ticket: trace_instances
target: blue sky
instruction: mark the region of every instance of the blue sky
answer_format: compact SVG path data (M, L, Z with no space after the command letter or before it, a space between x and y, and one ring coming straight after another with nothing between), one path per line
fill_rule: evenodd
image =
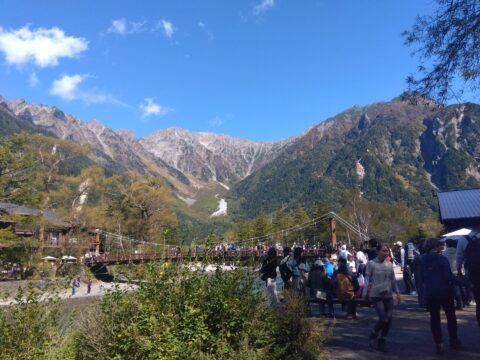
M411 27L417 14L430 13L435 5L433 0L259 0L233 1L224 0L144 1L126 1L0 0L0 94L8 99L23 98L28 101L55 106L85 121L96 119L114 129L129 129L140 137L166 127L177 126L193 131L209 131L256 140L272 141L299 134L309 127L356 104L361 105L397 97L405 88L405 76L415 71L417 63L403 43L401 32Z

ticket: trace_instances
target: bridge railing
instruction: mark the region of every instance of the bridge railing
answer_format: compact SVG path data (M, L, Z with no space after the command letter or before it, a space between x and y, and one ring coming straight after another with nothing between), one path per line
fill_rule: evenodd
M138 262L142 262L159 260L172 261L178 261L184 259L204 258L207 257L215 259L225 259L246 258L251 257L258 258L264 256L268 250L265 248L245 248L235 249L189 248L173 247L164 252L146 253L114 254L102 253L98 255L91 254L90 256L83 258L83 262L89 265L101 263L115 263ZM322 257L326 255L325 249L321 248L308 248L303 250L302 256L310 258L315 257ZM277 255L279 258L283 257L283 250L277 249Z

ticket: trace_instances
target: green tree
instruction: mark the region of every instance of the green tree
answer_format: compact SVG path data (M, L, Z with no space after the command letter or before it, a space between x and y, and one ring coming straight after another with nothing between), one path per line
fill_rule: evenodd
M112 216L118 216L121 212L121 219L128 234L139 240L159 243L163 243L163 230L167 227L175 226L177 222L176 216L173 210L174 200L167 185L159 178L151 176L141 176L132 173L129 180L118 188L119 193L113 197L112 207Z
M474 92L478 91L480 83L480 32L480 3L476 0L436 0L438 8L432 15L418 17L412 29L403 33L405 44L414 48L413 54L419 57L420 64L418 68L419 78L411 75L406 79L410 89L422 95L432 97L438 100L443 101L461 95L462 90L456 90L455 83L459 78L465 86Z
M36 172L36 164L35 155L32 149L28 145L27 141L28 139L27 135L22 133L13 135L8 138L0 140L0 201L19 203L27 205L35 205L39 204L42 198L41 193L39 190L40 185L38 175Z
M263 210L262 210L256 219L253 220L253 234L255 237L259 237L270 233L271 231L271 224L269 219Z

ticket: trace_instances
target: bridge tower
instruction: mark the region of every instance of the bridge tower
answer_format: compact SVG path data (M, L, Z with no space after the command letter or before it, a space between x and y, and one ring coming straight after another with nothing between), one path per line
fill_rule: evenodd
M333 213L330 213L329 219L330 235L331 245L333 250L336 250L337 245L336 228L336 223L335 218Z
M95 231L95 236L94 240L95 248L95 256L100 256L100 229L97 228Z

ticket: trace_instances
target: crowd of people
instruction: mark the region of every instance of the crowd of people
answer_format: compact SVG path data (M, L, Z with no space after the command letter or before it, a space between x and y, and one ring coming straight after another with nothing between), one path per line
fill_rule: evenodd
M477 322L480 328L480 236L480 228L459 239L428 239L417 246L412 240L403 245L400 241L390 246L374 239L367 241L358 249L344 245L311 262L302 257L304 246L286 247L279 258L277 246L268 249L260 271L261 278L265 283L266 297L271 304L278 305L280 301L277 286L293 292L319 306L320 316L335 317L334 303L341 303L344 318L357 319L357 304L366 304L374 308L379 319L373 326L368 339L369 344L374 350L387 351L386 339L392 324L394 302L400 303L401 297L395 274L395 268L399 268L403 276L404 293L418 297L419 306L427 310L430 316L430 329L435 345L435 350L439 355L444 353L440 314L442 308L447 319L450 348L458 349L462 346L458 335L456 313L467 306L476 305ZM277 281L277 274L283 282Z

